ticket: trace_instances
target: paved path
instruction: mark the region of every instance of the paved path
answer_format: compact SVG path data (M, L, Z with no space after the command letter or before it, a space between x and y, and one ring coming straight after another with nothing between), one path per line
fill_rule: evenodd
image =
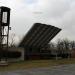
M75 75L75 64L69 64L71 65L66 65L56 66L52 68L47 67L49 68L40 68L34 69L24 70L20 70L8 72L0 72L0 75Z

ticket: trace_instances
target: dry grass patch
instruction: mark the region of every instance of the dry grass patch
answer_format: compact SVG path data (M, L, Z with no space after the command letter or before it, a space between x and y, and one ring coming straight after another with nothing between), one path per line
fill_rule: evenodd
M33 60L25 61L21 62L11 63L7 66L0 66L0 71L6 71L11 70L24 69L34 68L43 67L51 67L56 65L69 64L75 64L75 59L64 59L60 60Z

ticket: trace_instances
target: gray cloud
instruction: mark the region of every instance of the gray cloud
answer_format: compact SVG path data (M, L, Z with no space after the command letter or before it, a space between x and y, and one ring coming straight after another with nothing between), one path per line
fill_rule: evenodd
M63 39L64 38L69 38L70 40L74 40L75 36L74 37L75 31L75 20L74 22L75 18L75 0L35 0L37 1L33 0L17 0L19 1L15 0L11 0L13 1L8 0L4 1L6 0L0 0L0 5L4 5L10 7L11 9L11 24L10 24L12 28L12 29L10 33L14 33L18 36L21 36L26 34L27 32L35 22L39 22L52 25L62 28L62 31L52 40L54 41L59 38Z

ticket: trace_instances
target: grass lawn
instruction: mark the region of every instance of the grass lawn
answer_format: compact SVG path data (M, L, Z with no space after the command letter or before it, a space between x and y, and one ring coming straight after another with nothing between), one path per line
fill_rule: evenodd
M0 66L0 71L6 71L11 70L24 69L34 68L45 67L50 67L58 65L67 64L75 64L75 59L62 59L60 60L31 60L19 62L13 63L9 63L9 65L7 66Z

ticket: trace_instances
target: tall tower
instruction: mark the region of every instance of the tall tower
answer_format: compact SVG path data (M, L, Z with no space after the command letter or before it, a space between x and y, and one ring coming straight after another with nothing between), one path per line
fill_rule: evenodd
M10 8L2 6L1 8L0 6L0 52L1 56L3 54L1 52L5 50L8 50L8 43L9 31L10 17Z

